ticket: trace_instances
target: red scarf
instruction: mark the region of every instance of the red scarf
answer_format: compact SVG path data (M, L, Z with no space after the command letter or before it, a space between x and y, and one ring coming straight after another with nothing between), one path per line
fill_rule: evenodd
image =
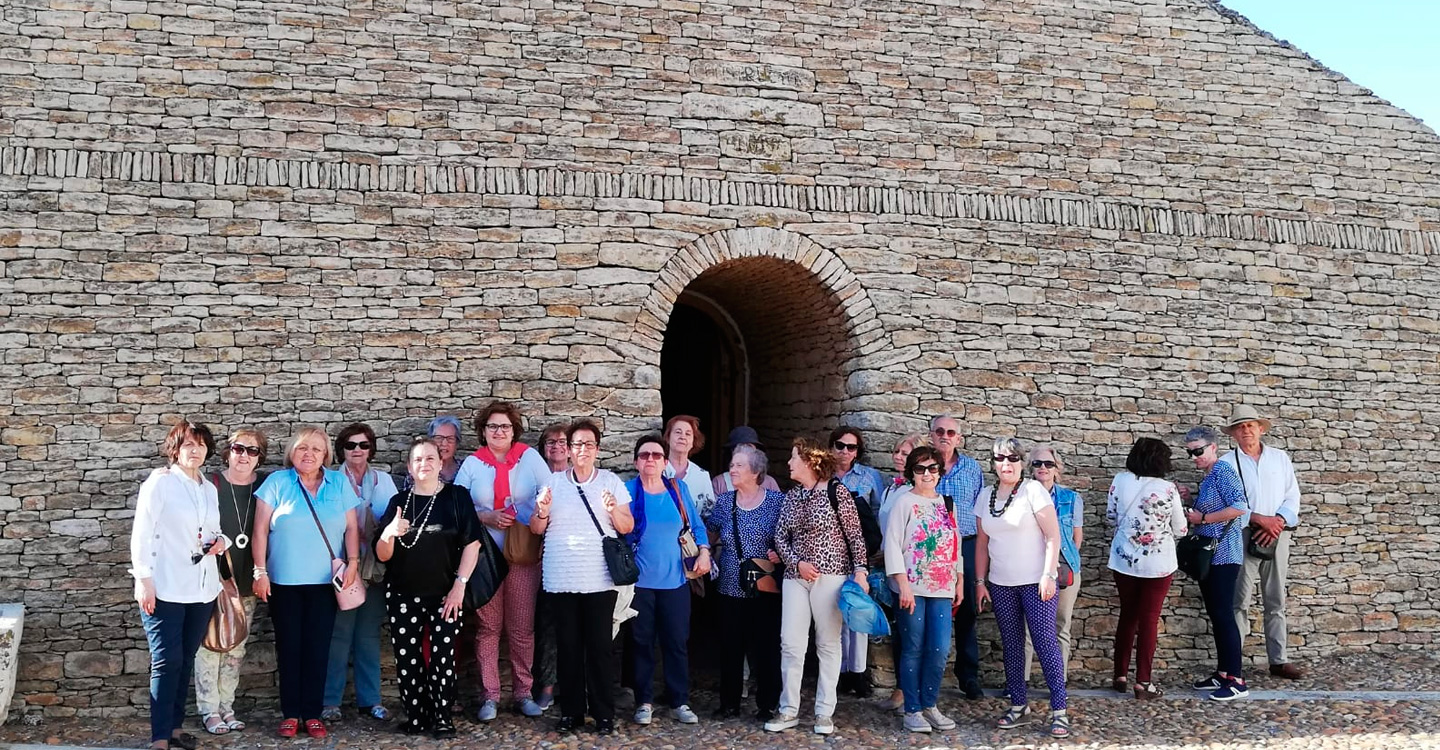
M505 507L505 500L510 497L510 472L518 463L521 457L528 446L516 441L502 459L496 457L489 447L483 446L476 450L472 455L479 460L492 467L495 471L493 508L497 510Z

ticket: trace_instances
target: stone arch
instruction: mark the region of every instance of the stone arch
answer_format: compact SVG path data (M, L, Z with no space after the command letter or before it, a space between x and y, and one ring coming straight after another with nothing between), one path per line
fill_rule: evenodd
M703 236L683 248L661 269L653 289L642 304L631 343L653 352L658 362L678 303L685 306L695 296L721 308L741 333L749 380L744 391L748 400L748 422L758 430L762 439L777 447L795 435L815 435L831 428L841 416L853 410L858 396L849 378L866 356L884 349L887 338L874 306L859 279L834 252L797 233L763 226L721 231ZM708 429L718 444L731 425L712 424ZM662 371L661 391L665 392L665 375Z

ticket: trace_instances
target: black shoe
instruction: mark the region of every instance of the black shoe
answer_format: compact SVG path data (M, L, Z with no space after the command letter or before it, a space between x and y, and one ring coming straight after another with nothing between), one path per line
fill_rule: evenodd
M562 716L558 721L556 729L558 733L574 733L583 723L583 719L578 719L568 716Z
M854 673L852 688L853 693L857 698L866 699L872 697L873 693L873 686L868 667L864 672Z
M432 732L432 736L438 740L454 737L457 733L456 728L452 725L447 723L436 727Z
M614 723L613 719L596 719L596 730L599 735L606 736L610 735L614 733Z
M739 706L721 706L713 715L715 719L720 720L738 718L742 712Z
M978 700L984 697L984 693L978 681L967 681L962 685L962 689L964 696L967 700Z
M757 721L764 722L770 721L775 715L774 710L761 708L756 711L754 716Z

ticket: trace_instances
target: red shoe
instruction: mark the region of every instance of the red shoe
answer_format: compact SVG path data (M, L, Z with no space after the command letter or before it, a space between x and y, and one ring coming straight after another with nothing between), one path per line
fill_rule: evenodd
M317 739L325 739L328 733L325 724L320 719L313 719L305 721L305 728L309 737Z
M277 735L284 738L293 738L297 735L298 729L298 720L293 718L287 718L282 720L277 731Z

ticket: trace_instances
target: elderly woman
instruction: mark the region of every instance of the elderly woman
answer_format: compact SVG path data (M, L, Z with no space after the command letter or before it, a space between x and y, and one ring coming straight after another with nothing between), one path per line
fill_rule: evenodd
M664 474L685 484L702 514L708 514L715 498L711 476L706 470L690 461L690 458L702 450L705 444L705 435L700 431L698 418L684 414L671 417L666 423L663 436L668 446L668 458Z
M336 591L332 583L332 560L344 556L343 588L355 586L360 574L359 526L356 509L362 500L342 473L326 468L331 463L331 442L321 428L309 425L298 430L284 453L287 468L269 475L258 489L253 540L255 559L267 562L255 568L254 593L268 604L274 629L282 719L277 731L280 737L295 737L302 721L307 735L321 740L329 734L320 714L322 710L330 642L337 611Z
M557 679L557 650L554 619L548 594L542 590L537 593L535 618L534 655L532 670L533 683L532 694L541 711L547 710L553 703L553 689ZM551 473L562 472L569 470L569 450L565 424L556 423L549 426L542 432L541 443L544 458Z
M251 593L253 584L253 559L249 543L252 530L255 504L253 491L261 477L255 469L265 461L268 442L259 430L247 427L234 430L224 453L225 470L211 473L208 480L216 487L220 500L220 521L222 534L233 541L229 559L236 584L240 592L247 623L252 622L257 600ZM236 717L232 706L248 638L224 654L202 649L196 654L195 673L196 704L207 731L217 735L243 730L246 725Z
M545 535L542 558L542 586L550 595L556 626L561 715L558 731L571 732L583 725L587 707L601 735L614 732L613 663L611 658L617 591L605 561L602 538L628 534L635 523L629 509L630 497L623 482L614 474L595 466L601 435L599 426L582 418L567 429L573 468L565 473L552 474L546 487L541 489L529 524L533 533Z
M440 415L433 419L427 427L427 433L439 448L442 462L440 478L445 482L453 482L459 470L460 463L457 457L457 452L463 427L460 419L452 415Z
M377 558L387 564L385 602L390 624L401 697L408 718L401 730L411 735L430 731L437 739L454 736L450 705L454 676L454 652L458 640L467 585L480 553L481 528L467 493L461 488L439 480L440 450L432 440L420 437L410 448L407 464L415 485L390 499L378 524L381 530L375 545ZM428 639L429 658L422 654Z
M1033 639L1050 693L1050 736L1060 739L1071 736L1063 662L1056 632L1056 597L1061 533L1051 496L1038 481L1024 480L1021 466L1025 453L1015 438L998 438L991 451L997 481L983 488L976 501L974 513L978 520L976 548L976 594L980 607L992 600L1002 642L1007 689L1011 706L998 722L1000 729L1012 729L1031 723L1024 672L1024 641L1027 628Z
M963 600L964 584L961 542L952 499L943 498L936 492L944 461L937 450L922 445L908 455L904 476L913 489L895 501L885 532L884 559L892 590L896 592L899 630L897 637L902 643L901 657L896 664L897 681L904 695L904 729L913 732L948 731L957 724L940 712L936 703L950 648L952 609Z
M814 626L819 667L816 691L814 733L824 735L833 734L837 684L840 670L843 619L839 608L839 592L848 576L868 591L866 551L855 501L848 489L834 477L834 456L812 440L801 438L794 441L789 465L790 475L798 483L786 496L775 531L775 548L785 567L782 595L781 664L782 692L778 712L763 728L774 733L797 727L801 686L810 627Z
M375 595L367 596L365 603L356 609L337 612L329 649L328 667L321 716L327 723L341 720L340 704L345 690L348 668L354 666L356 703L362 713L380 721L388 721L391 713L381 704L380 683L380 629L385 616L385 603L377 588ZM369 466L377 450L377 441L373 430L367 424L355 423L344 427L334 440L335 455L343 461L340 472L360 499L356 512L361 550L360 577L373 587L384 579L384 566L377 563L374 546L378 520L397 491L391 476Z
M1244 534L1248 525L1249 502L1240 478L1232 465L1218 460L1219 431L1202 425L1192 429L1185 434L1186 449L1196 468L1205 473L1193 507L1186 511L1186 518L1197 534L1219 540L1207 575L1199 584L1215 640L1217 670L1210 676L1194 683L1195 689L1209 691L1211 700L1226 701L1248 696L1248 688L1242 674L1242 643L1237 621L1233 615L1234 592L1244 560Z
M712 539L719 574L716 588L721 600L717 609L721 622L721 662L720 707L716 718L738 717L744 684L743 666L748 659L756 678L756 719L769 722L778 706L780 690L780 645L781 599L778 593L746 592L740 584L740 561L759 557L779 563L779 557L774 548L774 535L785 495L761 485L761 477L767 477L767 458L757 447L741 444L734 448L727 474L734 489L719 494L707 524L715 530Z
M888 481L884 482L881 503L877 512L877 523L883 533L888 526L888 518L890 510L895 500L907 494L912 488L905 472L908 457L915 448L925 445L926 434L916 432L908 435L901 439L892 454L892 465L896 475ZM904 707L904 696L898 682L885 705L887 709L898 711ZM900 662L902 641L898 636L889 639L893 664L898 666ZM883 605L893 634L899 625L893 608Z
M867 525L875 531L879 530L877 520L884 484L879 471L859 461L865 454L865 441L859 430L849 426L841 426L830 432L829 445L836 464L835 477L850 490L862 521L862 531ZM846 627L842 632L842 670L838 686L839 692L863 698L869 697L873 690L867 665L869 638L868 634L852 632Z
M544 458L551 473L564 472L570 468L569 461L570 457L568 443L566 436L566 425L557 423L546 427L541 436L541 444Z
M203 639L221 586L215 556L223 554L231 542L223 536L216 487L203 479L200 470L215 446L212 434L206 426L183 419L169 430L162 447L168 467L154 470L140 487L130 545L132 575L135 580L135 593L151 655L150 690L151 748L195 747L195 736L180 731L184 721L186 697L196 654Z
M659 436L639 437L634 448L634 461L638 476L626 484L634 525L627 538L634 548L639 574L631 607L637 612L632 625L635 709L634 723L648 726L653 718L653 695L654 651L657 640L664 660L664 676L672 719L689 725L699 721L689 706L688 651L691 605L687 571L702 576L710 571L710 555L705 526L686 485L663 477L667 446ZM688 528L699 551L693 560L686 559L677 540Z
M1059 451L1047 444L1040 444L1031 449L1028 461L1033 478L1041 483L1050 493L1059 523L1062 561L1072 572L1074 578L1068 586L1059 590L1058 595L1056 627L1062 654L1062 672L1067 675L1072 645L1071 629L1072 613L1081 585L1081 563L1079 551L1083 538L1083 501L1077 492L1058 483L1066 467ZM1032 671L1033 647L1027 634L1025 645L1025 678L1028 683Z
M741 447L748 447L763 452L764 448L755 430L748 426L742 425L736 427L731 430L723 447L730 453L730 458L733 464L734 451ZM721 493L736 491L729 471L716 473L712 480L712 489L718 502L718 497ZM765 490L779 492L779 485L773 477L767 474L762 474L759 486Z
M526 538L518 546L526 546L531 539L528 527L537 493L549 480L551 473L539 453L517 439L524 431L521 413L511 403L492 402L477 414L475 424L482 445L464 461L454 483L467 489L475 512L499 548L505 548L506 535L524 534ZM534 559L509 559L508 573L495 595L480 610L475 642L475 656L480 668L484 700L476 716L481 723L495 720L501 695L499 656L501 632L508 633L508 651L512 680L512 697L520 714L537 718L544 711L532 697L532 667L534 652L534 615L540 583L538 548L530 547L538 552Z
M1113 687L1119 692L1125 692L1132 647L1136 655L1136 683L1133 688L1136 699L1153 700L1164 694L1151 680L1153 658L1158 636L1158 625L1162 606L1177 568L1175 542L1187 529L1178 488L1164 477L1170 472L1170 448L1162 441L1152 438L1140 438L1133 445L1126 460L1126 470L1116 476L1109 490L1107 502L1107 521L1115 530L1108 566L1113 571L1121 606L1114 647Z

